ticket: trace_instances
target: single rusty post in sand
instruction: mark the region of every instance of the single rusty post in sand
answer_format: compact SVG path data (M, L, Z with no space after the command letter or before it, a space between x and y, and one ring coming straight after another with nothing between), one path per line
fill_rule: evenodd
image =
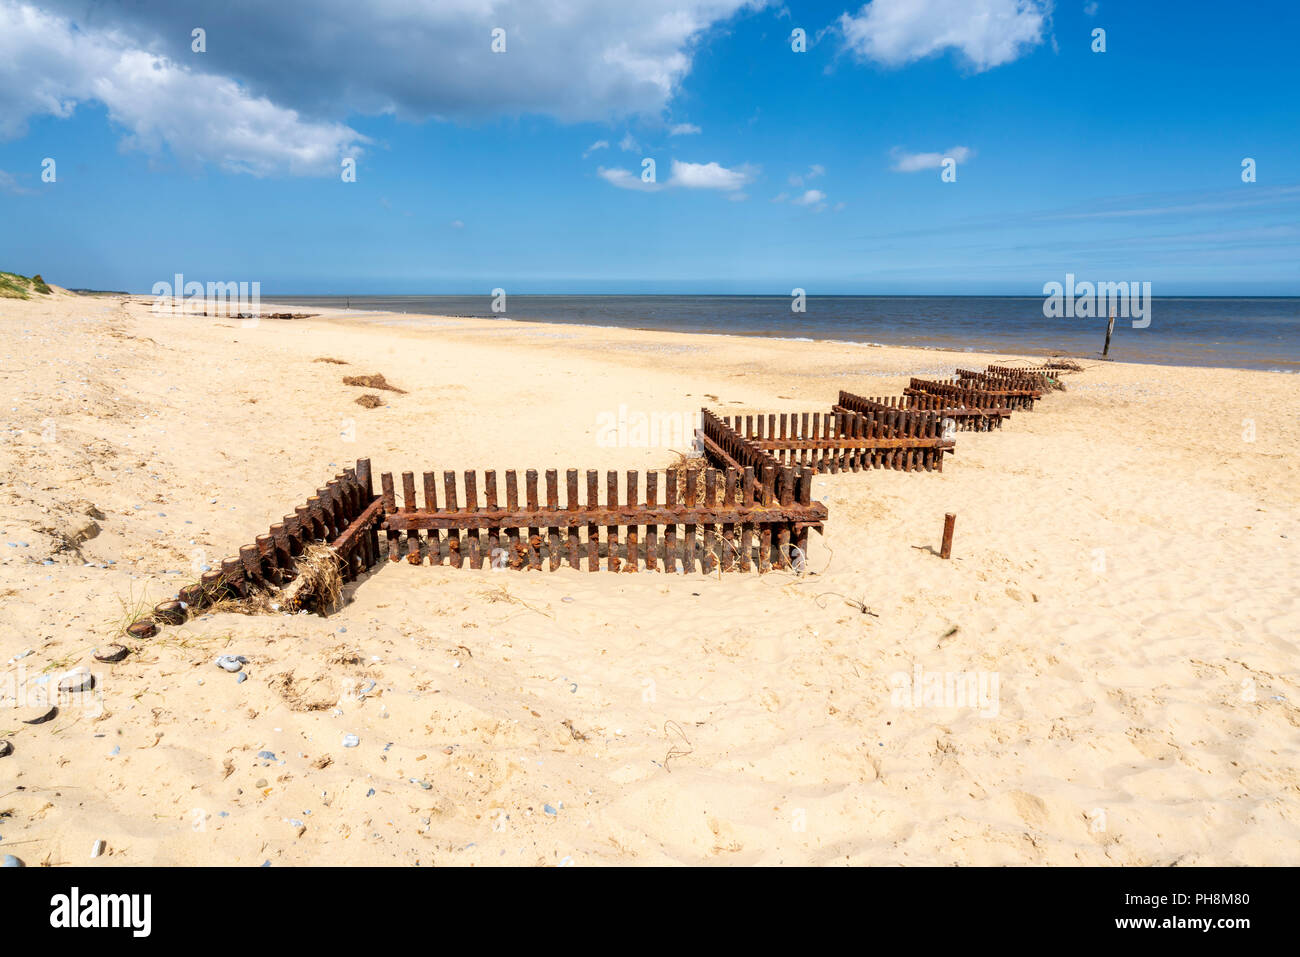
M1112 308L1110 315L1102 355L1105 358L1108 354L1109 348L1114 327L1115 321L1115 314Z
M940 553L940 557L945 560L950 558L951 554L953 536L956 517L954 513L946 513L943 536Z

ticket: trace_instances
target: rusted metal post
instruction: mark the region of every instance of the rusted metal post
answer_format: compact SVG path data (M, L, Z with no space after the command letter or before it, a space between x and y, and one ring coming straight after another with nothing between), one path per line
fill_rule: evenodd
M951 555L952 544L956 515L953 513L946 513L940 556L943 559L949 559Z

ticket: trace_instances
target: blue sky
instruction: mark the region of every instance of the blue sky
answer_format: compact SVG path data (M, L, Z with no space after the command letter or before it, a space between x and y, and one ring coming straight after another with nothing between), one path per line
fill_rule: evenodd
M178 272L198 281L261 281L264 295L307 293L682 292L1034 294L1069 272L1091 280L1149 280L1157 294L1300 294L1300 67L1293 51L1300 15L1290 3L1043 3L1032 0L875 0L870 4L762 4L731 0L670 0L614 5L585 0L418 3L390 0L368 13L349 0L313 0L283 12L246 0L178 5L155 0L97 4L0 0L0 267L71 286L145 291ZM956 159L956 182L942 182L938 161ZM342 158L356 159L356 182L341 181ZM505 29L506 52L491 52L493 26ZM791 50L793 28L807 31L807 52ZM1256 183L1242 182L1243 158L1256 160ZM643 159L655 160L656 183L641 183ZM193 52L192 28L206 29L204 53ZM42 181L43 159L55 159L57 181ZM1092 52L1094 29L1105 29L1106 52Z

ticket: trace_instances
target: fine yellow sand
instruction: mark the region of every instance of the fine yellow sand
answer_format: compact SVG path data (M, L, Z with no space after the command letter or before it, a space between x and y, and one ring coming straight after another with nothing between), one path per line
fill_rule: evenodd
M1005 356L412 316L259 322L152 315L147 301L64 296L0 303L4 428L0 522L0 734L14 752L0 759L0 851L34 864L1118 864L1300 864L1300 692L1295 669L1300 620L1296 378L1274 373L1096 363L997 433L961 433L942 474L875 471L816 477L813 493L831 512L824 538L813 535L807 576L527 573L385 564L332 617L210 615L136 643L123 663L98 664L90 650L114 639L133 607L169 598L205 563L228 557L360 456L380 470L662 468L676 457L667 447L608 447L597 426L602 414L827 410L841 387L869 395L897 393L910 374L938 376ZM8 706L79 665L98 675L97 695L32 726ZM989 697L973 706L897 691L917 673L982 680ZM343 386L341 376L380 373L407 394ZM947 511L958 515L952 561L933 555ZM245 682L213 666L217 654L246 655Z

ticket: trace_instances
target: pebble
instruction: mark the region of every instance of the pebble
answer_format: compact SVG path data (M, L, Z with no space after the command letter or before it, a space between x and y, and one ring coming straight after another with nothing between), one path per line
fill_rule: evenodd
M264 760L268 760L272 761L277 760L276 756L272 751L265 750L258 752L257 757Z
M23 861L15 856L11 855L5 855L1 866L6 867L26 867Z
M567 603L571 603L575 601L574 597L568 596L563 596L560 601Z
M247 680L247 674L243 673L239 673L237 679L237 683L242 683Z
M343 737L342 746L346 748L351 748L359 746L359 739L357 735L353 734L348 734Z
M53 718L57 712L57 707L52 704L42 704L24 708L19 711L19 720L26 724L40 724Z
M546 814L554 816L558 814L557 810L549 804L544 804L544 811Z
M12 753L13 749L12 743L7 740L0 740L0 758L5 757Z
M118 644L111 644L94 649L93 656L96 660L103 662L112 663L123 660L128 655L128 650L125 646Z
M101 856L105 849L105 842L102 840L97 840L92 847L91 858L97 858Z
M58 688L60 692L73 694L85 692L95 688L95 676L87 670L79 669L66 675L59 681Z
M216 658L216 665L224 670L228 672L239 672L247 659L242 656L236 656L224 655Z

